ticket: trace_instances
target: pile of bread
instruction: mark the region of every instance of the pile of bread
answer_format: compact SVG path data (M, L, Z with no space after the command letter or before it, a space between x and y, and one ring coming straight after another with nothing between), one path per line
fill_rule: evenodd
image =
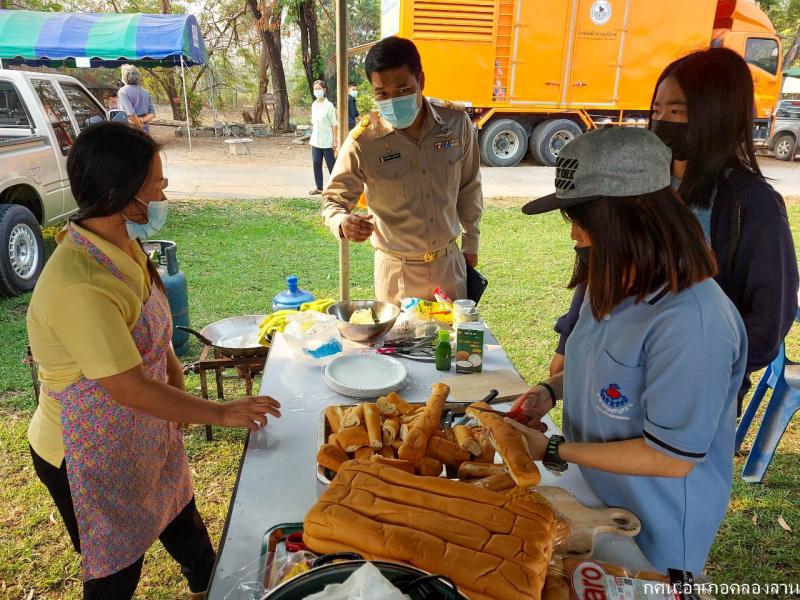
M363 459L422 476L439 476L446 473L477 486L495 491L503 491L516 487L530 487L539 484L540 475L528 452L524 438L498 415L487 411L490 407L480 402L468 407L467 414L478 420L479 426L458 425L452 428L440 426L449 388L445 384L435 384L430 398L425 405L411 405L394 392L374 403L361 403L350 407L330 406L325 411L329 434L327 442L318 450L317 463L337 474L344 463L352 459ZM494 464L496 451L505 464Z

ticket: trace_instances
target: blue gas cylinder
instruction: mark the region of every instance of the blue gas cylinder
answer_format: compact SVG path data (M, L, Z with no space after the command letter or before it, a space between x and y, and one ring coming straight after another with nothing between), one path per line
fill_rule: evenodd
M174 327L178 325L189 327L189 308L187 280L185 274L180 270L177 258L177 246L175 242L163 240L149 240L143 243L146 252L152 257L158 257L157 266L159 274L164 285L169 304L173 322L172 343L177 356L184 356L189 348L189 334Z
M287 278L287 290L278 293L273 299L272 310L299 309L301 305L308 302L312 302L316 299L314 295L307 291L298 288L298 280L297 276L292 275Z

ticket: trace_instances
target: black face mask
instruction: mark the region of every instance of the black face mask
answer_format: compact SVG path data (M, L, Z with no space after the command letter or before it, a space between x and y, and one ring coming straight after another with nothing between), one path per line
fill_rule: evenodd
M588 269L591 246L577 247L577 245L574 249L576 254L580 265L583 267Z
M672 150L672 159L677 160L684 161L688 159L688 124L684 123L653 119L650 122L650 129Z

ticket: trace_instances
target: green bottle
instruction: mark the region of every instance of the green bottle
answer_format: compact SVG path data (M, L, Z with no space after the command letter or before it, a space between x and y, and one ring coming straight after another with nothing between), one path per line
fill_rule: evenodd
M451 367L451 349L449 332L445 330L440 330L438 334L438 344L436 348L435 358L436 370L449 371Z

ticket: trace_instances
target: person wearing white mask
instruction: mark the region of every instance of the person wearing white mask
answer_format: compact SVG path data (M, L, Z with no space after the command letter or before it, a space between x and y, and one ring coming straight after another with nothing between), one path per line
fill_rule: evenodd
M178 422L256 429L267 424L267 415L280 416L278 402L268 397L250 397L222 404L190 395L185 390L181 365L171 345L172 320L164 289L155 266L147 258L139 241L157 232L165 223L168 205L158 144L145 132L122 123L106 122L83 130L67 157L67 173L79 210L57 237L58 245L46 265L33 292L27 315L27 330L33 357L39 367L40 395L27 433L35 472L51 494L75 549L82 557L84 600L126 600L133 597L141 574L145 553L157 537L180 565L194 599L203 598L216 558L209 536L195 503L193 487Z
M345 141L324 194L322 210L325 222L335 236L357 242L369 240L376 251L374 273L376 298L381 301L398 303L401 297L432 299L437 286L454 299L467 298L467 265L477 267L481 216L483 207L477 132L464 108L423 96L425 78L418 50L410 40L389 36L371 48L365 59L365 69L378 109L362 119ZM363 191L366 195L369 214L357 215L352 213Z
M350 83L348 91L348 130L352 130L355 126L359 115L356 100L358 96L358 86L354 83Z
M329 173L331 173L338 151L338 127L335 107L326 97L328 89L327 84L322 80L316 80L313 85L313 91L315 99L312 104L312 133L309 143L312 150L312 160L315 182L315 187L309 195L318 195L322 193L323 181L322 162L324 158Z

